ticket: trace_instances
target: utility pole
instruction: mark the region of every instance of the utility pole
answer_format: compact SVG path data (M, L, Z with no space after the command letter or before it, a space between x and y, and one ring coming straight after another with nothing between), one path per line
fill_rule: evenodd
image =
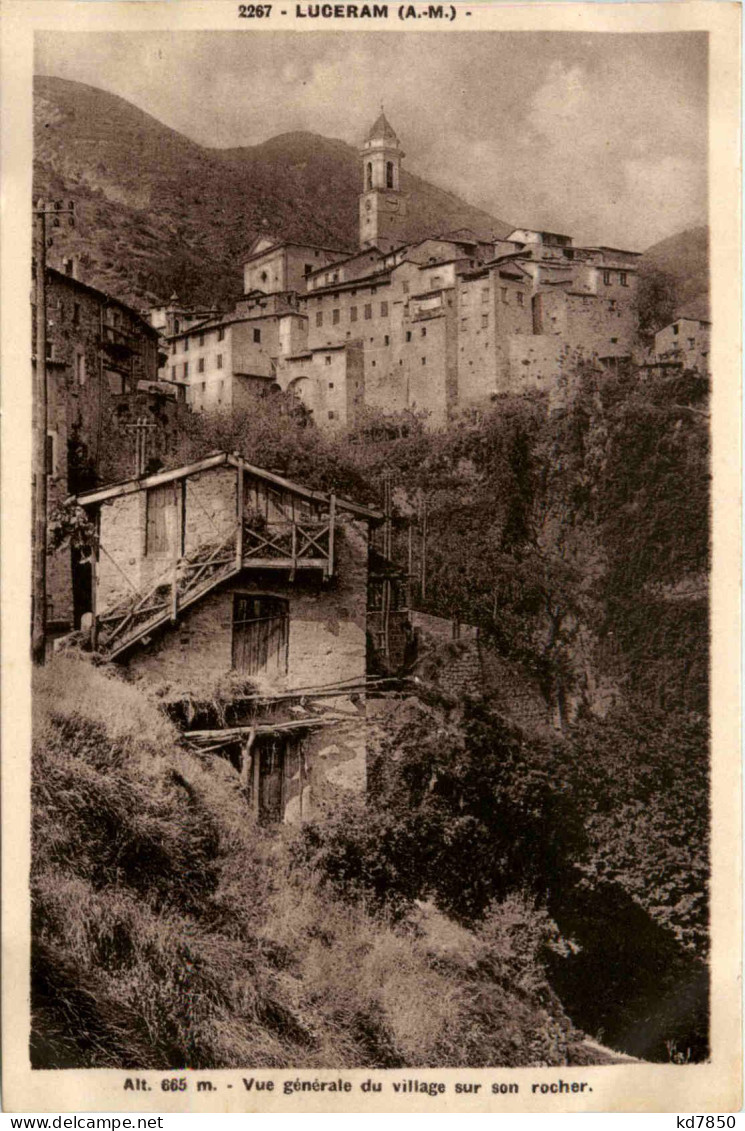
M392 566L392 499L390 470L386 470L384 474L384 513L383 536L383 554L386 560L385 568L387 572ZM386 662L390 661L390 621L391 599L391 580L386 576L383 582L382 602L383 606L383 651Z
M139 417L135 423L125 425L126 431L134 434L135 451L134 456L134 475L138 478L144 475L147 464L148 442L148 433L154 431L157 425L148 421L146 417Z
M420 595L422 602L426 598L427 564L428 513L427 500L427 495L423 493L421 505L421 551L420 574Z
M47 237L47 219L51 218L52 228L60 227L64 215L70 216L70 226L74 226L75 205L71 200L66 206L58 200L48 207L43 200L39 200L33 213L39 227L36 262L36 351L35 384L33 399L33 485L32 586L32 661L38 665L44 664L46 648L46 567L47 545L47 447L48 413L47 360L46 256L53 237Z

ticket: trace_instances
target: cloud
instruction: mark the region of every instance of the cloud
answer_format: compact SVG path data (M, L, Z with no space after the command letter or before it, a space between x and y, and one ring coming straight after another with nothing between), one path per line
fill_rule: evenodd
M115 92L205 146L247 146L290 130L306 130L358 144L382 101L407 153L406 168L510 222L565 231L584 241L605 241L640 249L686 225L706 222L706 37L698 34L626 35L547 33L396 34L354 31L304 34L225 32L38 34L38 72L79 80Z

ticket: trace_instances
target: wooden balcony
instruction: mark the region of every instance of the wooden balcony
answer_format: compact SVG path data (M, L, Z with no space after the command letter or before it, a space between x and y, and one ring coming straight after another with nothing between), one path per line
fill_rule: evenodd
M243 568L289 570L292 577L297 570L320 570L328 579L334 572L334 515L329 513L328 519L320 521L290 521L274 522L260 528L244 522L242 534L242 558Z
M298 570L316 570L327 581L334 573L334 502L333 497L328 517L320 521L286 522L272 523L257 529L255 524L245 522L238 524L224 540L206 543L190 554L174 560L162 576L141 591L134 592L95 618L93 647L113 658L163 624L176 622L181 612L218 585L246 570L286 570L292 582Z

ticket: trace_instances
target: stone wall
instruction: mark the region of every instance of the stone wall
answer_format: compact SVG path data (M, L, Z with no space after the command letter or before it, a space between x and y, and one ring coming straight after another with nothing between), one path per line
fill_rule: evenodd
M338 522L336 534L336 575L325 582L318 571L299 571L292 583L285 571L245 570L182 613L176 626L161 629L148 644L136 647L126 661L131 669L152 678L177 684L188 690L191 681L196 685L227 675L232 669L233 598L236 593L271 595L288 601L289 611L288 673L266 672L261 681L279 691L321 686L366 676L367 524L342 516Z
M53 465L48 479L49 511L69 495L93 485L100 465L112 457L103 440L110 444L114 434L123 456L132 448L132 438L124 426L133 418L143 414L158 427L148 440L155 454L167 443L177 406L138 391L139 384L157 379L157 333L138 313L116 299L50 267L47 273L47 334L48 431L53 447ZM52 623L71 627L74 611L71 555L68 546L47 557L48 616ZM36 342L36 294L34 289L32 309L33 350ZM76 452L70 459L71 444Z
M218 467L189 476L184 481L183 552L189 558L198 547L224 541L237 527L237 470L231 467Z
M528 728L558 727L559 721L556 712L543 695L536 679L519 665L500 656L491 649L484 647L481 651L482 670L485 691L493 705L506 716L519 725Z
M475 626L463 624L417 611L411 611L411 623L418 638L419 656L415 672L441 688L446 694L477 696L483 695L483 685L478 630Z

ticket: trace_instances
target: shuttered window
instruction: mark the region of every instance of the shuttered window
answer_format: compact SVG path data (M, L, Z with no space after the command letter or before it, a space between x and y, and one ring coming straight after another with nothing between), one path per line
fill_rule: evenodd
M169 549L167 513L174 501L174 489L172 484L167 484L162 486L148 489L146 498L147 512L146 535L146 554L150 555L167 553Z
M233 608L233 634L232 661L234 669L250 675L261 673L286 674L288 669L289 631L289 610L287 601L273 596L248 594L235 594Z

